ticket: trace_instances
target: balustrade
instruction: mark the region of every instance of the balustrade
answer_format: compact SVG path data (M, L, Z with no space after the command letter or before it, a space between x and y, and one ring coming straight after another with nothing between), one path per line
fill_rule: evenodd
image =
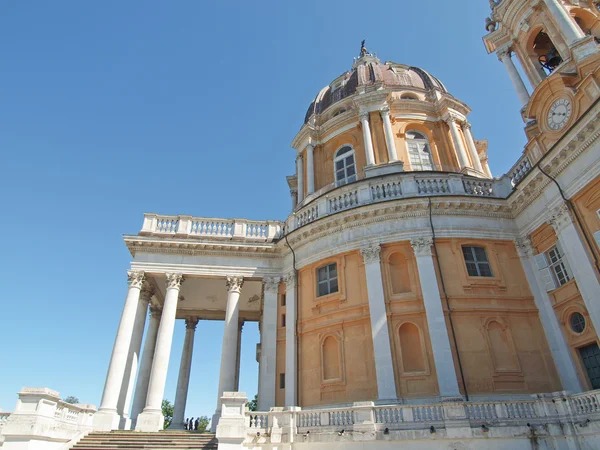
M448 179L439 177L435 178L431 177L432 178L417 178L416 180L418 192L420 194L451 194Z
M597 393L585 393L581 394L575 395L570 398L570 402L572 410L575 414L581 414L600 413L600 404Z
M330 213L332 213L347 209L358 205L358 190L353 190L351 191L342 193L335 195L329 197L329 209Z
M463 179L464 188L466 193L471 195L484 196L493 196L493 182L479 179Z
M508 173L508 175L510 178L512 185L515 186L531 171L532 167L529 159L527 155L523 155L511 169Z

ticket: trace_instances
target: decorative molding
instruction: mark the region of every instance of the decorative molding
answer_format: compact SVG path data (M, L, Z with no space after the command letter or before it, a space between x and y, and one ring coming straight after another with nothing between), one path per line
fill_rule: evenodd
M529 237L522 236L515 239L515 246L519 257L525 259L531 257L533 254L533 248L532 243Z
M286 285L286 290L291 288L295 286L296 284L296 276L294 272L293 272L286 274L284 277L284 281Z
M175 289L180 290L181 286L185 279L182 273L175 273L171 272L169 273L165 273L166 281L166 285L167 289Z
M185 319L186 329L190 329L195 330L199 321L199 318L197 317L190 317Z
M264 292L267 293L275 294L278 292L278 288L280 279L275 277L267 277L263 279L263 284Z
M420 257L432 256L432 252L433 238L429 236L413 238L410 241L412 247L415 255L417 258Z
M128 282L129 288L133 288L142 289L145 279L145 273L142 271L136 271L131 270L127 271Z
M242 288L242 287L244 283L244 277L242 276L227 276L226 281L226 286L228 293L233 293L231 292L240 293Z
M359 115L361 121L368 121L369 119L369 112L368 112L364 111L366 112L361 112Z
M386 105L382 106L379 111L382 118L383 118L386 116L390 116L390 107L387 103Z
M360 252L363 257L365 264L374 263L379 263L380 259L381 245L379 244L374 244L360 248Z
M550 211L550 216L548 222L552 225L558 235L565 228L572 223L572 216L570 211L566 203L562 203Z

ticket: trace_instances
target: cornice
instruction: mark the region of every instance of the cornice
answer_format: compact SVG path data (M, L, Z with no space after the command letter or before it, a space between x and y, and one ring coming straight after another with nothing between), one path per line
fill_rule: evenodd
M133 257L137 252L150 253L171 253L191 255L216 256L236 256L243 257L259 255L266 258L277 258L278 248L277 244L273 243L266 244L264 243L236 243L228 241L221 242L217 241L210 242L190 240L181 240L169 238L152 237L125 235L123 238Z
M579 124L573 129L568 132L542 161L543 170L554 177L561 173L580 155L597 141L600 136L600 105L591 112L589 120ZM551 181L535 166L517 186L508 198L508 203L515 218L519 215L534 201L540 196Z

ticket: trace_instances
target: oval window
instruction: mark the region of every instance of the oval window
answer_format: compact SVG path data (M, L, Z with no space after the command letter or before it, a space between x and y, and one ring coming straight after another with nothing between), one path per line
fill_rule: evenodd
M583 332L584 331L586 326L586 322L584 317L581 313L577 312L574 312L570 317L570 324L571 328L574 332L579 334Z

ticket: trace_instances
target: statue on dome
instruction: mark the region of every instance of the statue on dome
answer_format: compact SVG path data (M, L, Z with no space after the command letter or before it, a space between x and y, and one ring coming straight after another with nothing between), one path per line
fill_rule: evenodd
M360 53L360 57L363 57L367 55L368 53L368 52L365 46L365 40L362 40L361 45Z

